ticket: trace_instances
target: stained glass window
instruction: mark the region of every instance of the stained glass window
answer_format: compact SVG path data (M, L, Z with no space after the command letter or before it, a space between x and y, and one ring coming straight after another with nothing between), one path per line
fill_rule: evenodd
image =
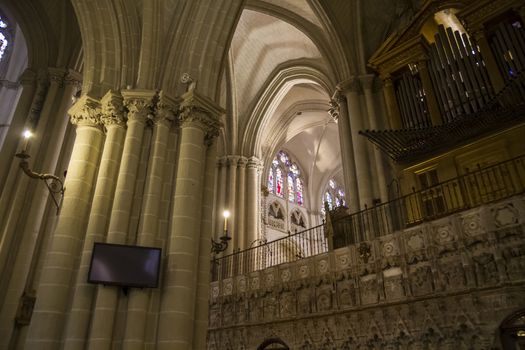
M325 200L328 204L329 209L332 209L333 204L332 203L332 197L331 193L327 191L326 193L325 191Z
M293 203L295 200L294 182L292 173L290 172L288 175L287 179L288 191L288 200Z
M280 168L276 168L276 194L281 197L283 196L283 183L282 172Z
M273 193L284 198L286 190L288 202L304 205L304 184L301 179L301 172L298 165L294 162L291 159L286 152L281 150L272 161L271 168L268 174L268 188L270 193Z
M8 39L6 34L6 30L8 26L7 22L1 17L0 18L0 62L4 57L4 55L8 45L9 44Z
M296 181L296 192L297 204L302 205L303 205L304 201L303 200L303 187L302 182L300 178L297 178Z
M270 169L268 179L268 189L270 193L274 193L274 178L273 169Z
M324 201L328 202L329 208L331 210L337 207L346 206L346 200L344 191L334 179L330 179L327 184L325 192L323 198L323 202L321 207L321 211L323 218L326 213L324 209Z

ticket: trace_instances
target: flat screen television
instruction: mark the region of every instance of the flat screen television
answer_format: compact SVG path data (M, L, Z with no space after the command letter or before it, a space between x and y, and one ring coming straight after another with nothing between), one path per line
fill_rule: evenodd
M160 248L126 245L111 244L105 243L95 242L94 245L88 277L88 282L99 284L120 286L124 287L151 288L155 288L158 286L160 265L161 252Z

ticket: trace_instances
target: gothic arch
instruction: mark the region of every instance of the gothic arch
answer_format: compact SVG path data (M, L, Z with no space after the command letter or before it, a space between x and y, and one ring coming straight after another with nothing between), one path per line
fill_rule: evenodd
M243 131L241 149L242 153L260 155L270 150L264 149L265 143L264 134L257 131L275 127L271 123L275 110L282 99L293 86L299 83L311 83L321 86L329 97L331 90L330 86L336 86L321 70L308 65L294 66L287 65L287 67L278 67L276 74L271 76L268 83L265 84L266 88L256 99L257 103L250 114Z
M350 68L347 60L342 49L340 41L333 34L333 29L329 20L327 21L319 6L312 6L313 11L324 27L324 33L320 28L304 18L280 6L260 1L249 1L244 8L249 9L270 15L290 24L302 32L311 40L328 62L331 69L338 80L341 81L345 79L345 77L349 76ZM332 40L326 40L323 35L327 36Z
M520 348L525 345L525 308L520 310L516 311L503 320L500 326L500 336L502 345L504 350L509 349L516 349L519 343Z
M287 350L291 349L286 345L286 343L279 338L269 338L264 341L258 346L257 350L268 350L272 349L277 350Z

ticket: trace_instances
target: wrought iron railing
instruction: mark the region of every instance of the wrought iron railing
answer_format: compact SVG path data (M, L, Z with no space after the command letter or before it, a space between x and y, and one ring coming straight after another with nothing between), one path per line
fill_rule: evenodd
M525 155L484 168L478 167L474 171L470 170L465 174L419 191L412 190L414 192L396 199L349 215L346 211L336 210L331 214L331 223L333 230L333 246L337 248L373 239L423 222L437 219L457 212L502 199L521 193L525 191Z
M349 214L346 208L339 208L331 211L327 223L331 230L333 248L338 248L369 240L428 221L447 216L457 212L513 196L525 192L525 155L484 168L479 167L451 180L412 193L382 204L357 212ZM328 251L329 247L323 224L286 237L212 260L212 281L244 274L323 253Z
M220 277L222 279L244 274L263 269L280 264L323 253L328 251L327 241L324 232L324 225L319 225L303 231L266 243L219 258L212 260L212 281L216 280Z

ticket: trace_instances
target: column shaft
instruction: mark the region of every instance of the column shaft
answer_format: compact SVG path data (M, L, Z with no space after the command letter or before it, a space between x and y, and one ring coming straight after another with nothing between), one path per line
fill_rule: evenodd
M246 248L245 223L244 221L245 217L245 190L246 192L245 183L245 175L247 159L244 157L240 157L238 162L237 169L236 203L235 208L235 219L236 217L233 233L238 239L234 239L235 248L241 250Z
M354 151L354 155L356 170L356 176L358 180L359 199L360 203L360 209L364 209L365 206L371 206L373 201L373 196L371 182L371 176L370 167L368 161L368 151L365 137L359 135L358 132L363 129L363 116L361 110L361 105L358 92L360 89L360 84L356 79L353 86L345 92L348 106Z
M206 339L208 323L209 296L210 282L210 261L211 257L210 250L211 250L210 241L212 234L212 227L213 197L214 191L217 147L216 140L209 146L206 155L204 187L203 203L202 208L202 220L200 238L200 244L198 270L197 293L195 304L195 324L192 349L199 350L206 350Z
M236 186L237 172L238 156L228 156L227 162L228 166L227 194L228 198L227 202L228 206L227 208L230 212L230 216L228 220L228 230L231 235L232 239L229 244L227 250L223 253L226 255L233 253L235 247L237 247L239 238L236 232L233 232L236 226L235 224L237 216L235 212L236 204Z
M246 223L245 228L247 240L246 241L246 247L249 248L254 241L258 239L258 206L259 208L258 199L259 186L258 179L258 169L260 162L255 156L250 157L247 165L246 178Z
M106 242L117 244L126 244L135 188L135 182L137 175L147 114L150 109L149 101L145 98L130 97L129 100L125 94L125 105L129 108L126 134L122 154L122 158L116 185L115 196L113 203ZM92 321L88 348L96 350L111 348L113 329L119 292L119 288L99 286L96 293L96 299Z
M341 151L345 192L349 208L351 212L355 212L359 210L359 196L357 184L357 179L354 155L354 149L352 141L353 136L352 136L346 98L340 94L338 94L335 101L331 102L334 106L338 106L338 112L334 109L332 109L333 117L337 117L338 123L339 138ZM322 205L324 208L324 201Z
M79 99L78 103L88 105L77 115L73 115L73 122L77 123L77 134L65 183L66 191L63 200L61 211L56 228L48 249L47 256L38 287L35 308L28 332L26 345L26 349L57 349L60 343L62 330L67 312L71 280L73 276L75 263L81 251L81 245L88 219L92 193L104 135L101 129L93 123L98 112L93 101L87 98L83 101Z
M366 103L370 125L370 129L374 130L378 130L381 128L375 106L374 98L372 89L373 87L375 77L372 75L363 77L362 78ZM375 165L378 177L377 179L380 198L382 203L388 201L388 197L387 176L385 170L384 163L385 161L382 152L376 146L372 146L374 153Z
M72 299L71 309L66 327L64 349L84 349L89 328L89 324L96 289L95 285L87 283L89 269L94 242L100 242L104 241L111 211L125 135L125 125L124 114L121 97L110 92L102 100L103 113L101 118L107 131L91 207L87 229Z
M41 229L47 205L51 206L56 215L56 208L49 202L49 191L45 185L37 181L29 180L34 188L34 192L31 193L32 200L24 205L23 210L11 213L10 218L14 219L12 231L14 239L10 249L10 257L6 265L9 269L2 272L2 281L9 280L8 287L2 290L9 292L4 298L0 298L4 300L4 306L0 315L0 327L2 333L5 329L3 325L8 324L8 329L12 329L14 325L12 321L15 317L19 302L25 288L29 294L34 294L34 290L25 287L33 284L29 275L34 255L40 247L41 235ZM45 173L54 173L57 165L68 122L67 111L71 102L71 97L76 89L76 84L68 84L60 91L61 95L57 104L51 114L56 115L56 121L47 126L45 133L51 135L50 139L55 142L45 143L40 147L37 158L42 159L38 166L38 170ZM9 340L9 337L0 337L0 339ZM20 191L28 190L25 186ZM24 197L21 193L17 193L20 197Z
M218 241L220 236L222 236L223 232L223 221L224 219L222 213L227 208L226 199L227 171L228 171L227 159L221 158L218 163L218 175L217 184L218 182L217 191L217 199L215 205L215 225L213 235L214 240Z
M181 132L180 151L172 213L172 226L170 235L162 299L161 303L157 349L190 349L194 330L194 315L197 260L201 229L201 211L204 165L204 139L205 133L202 126L197 122L188 121L182 124Z
M170 120L157 116L153 133L152 150L149 162L145 193L144 194L144 202L137 240L137 244L143 246L153 246L157 243L156 238L158 227L162 190L165 160L169 134L169 128ZM130 291L124 339L123 349L143 349L147 315L150 296L150 290L134 289Z
M10 124L8 132L0 149L0 193L11 187L6 186L6 181L16 149L20 143L21 134L35 96L43 87L41 86L37 88L36 79L36 74L30 70L26 70L21 78L22 91ZM2 209L0 206L0 220Z

